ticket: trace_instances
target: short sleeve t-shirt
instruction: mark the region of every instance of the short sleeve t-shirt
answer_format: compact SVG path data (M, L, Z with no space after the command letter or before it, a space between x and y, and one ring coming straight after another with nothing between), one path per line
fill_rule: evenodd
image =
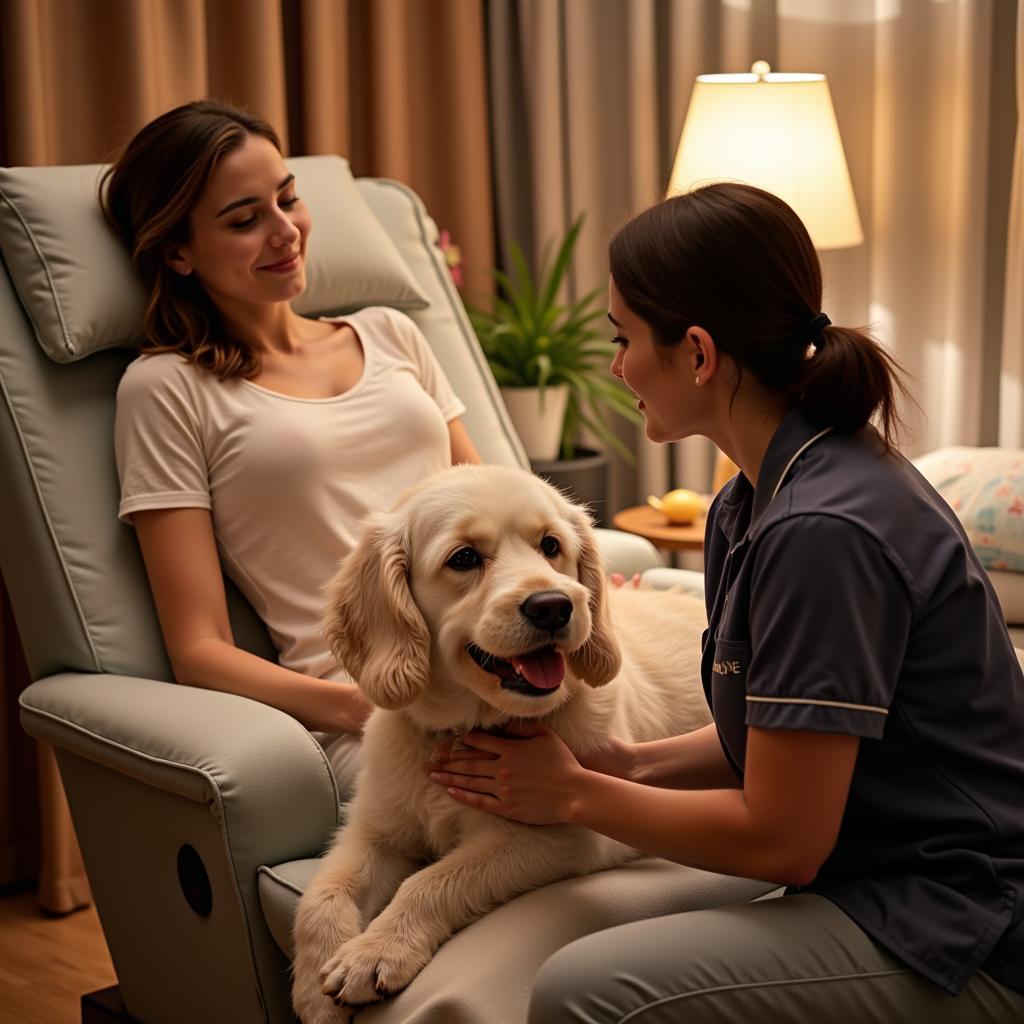
M141 356L127 367L118 390L114 445L121 484L120 518L128 523L138 510L194 507L210 509L221 564L267 625L283 666L315 677L342 676L320 632L325 586L358 539L361 519L369 511L391 508L403 491L451 463L448 423L465 412L420 330L408 317L390 309L373 307L331 321L348 323L357 334L364 354L363 374L351 389L333 398L307 399L281 394L239 378L222 381L172 353Z
M1020 992L1024 989L1024 679L991 586L952 510L904 458L886 452L872 427L850 435L833 433L809 422L798 407L780 425L765 454L756 491L741 474L722 490L709 513L705 550L709 627L703 649L702 678L724 751L742 779L748 727L845 733L862 738L837 843L812 883L800 888L830 898L882 945L919 972L955 994L978 968Z

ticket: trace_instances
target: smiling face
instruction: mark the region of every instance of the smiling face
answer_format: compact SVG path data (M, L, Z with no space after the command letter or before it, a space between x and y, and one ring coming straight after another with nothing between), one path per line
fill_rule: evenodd
M524 471L495 467L460 466L434 476L407 495L393 514L373 517L365 542L346 560L335 583L328 629L337 656L376 705L407 707L424 727L442 729L545 715L569 700L580 684L603 685L617 674L620 656L610 631L604 604L604 577L585 513L544 482ZM384 579L384 594L367 593L367 581Z
M672 349L658 347L649 324L627 306L612 277L609 282L608 316L617 330L618 349L611 365L611 372L622 380L639 400L638 408L645 418L645 433L654 442L669 442L702 432L708 411L705 395L694 382L705 358L689 336Z
M511 488L502 485L499 474L483 473L460 481L460 507L454 516L444 489L418 496L410 521L410 535L423 537L423 543L413 542L412 595L432 635L432 664L437 676L455 678L482 700L505 713L523 716L544 714L568 699L574 682L573 655L589 638L592 627L589 590L578 580L581 549L580 525L564 501L550 488L526 474L515 473ZM435 535L426 539L432 523Z
M189 215L190 237L186 243L171 248L166 260L180 274L195 274L214 303L223 310L231 305L288 301L304 291L306 243L311 227L310 214L297 194L295 182L276 147L265 137L249 134L240 147L225 155L214 169L199 201Z

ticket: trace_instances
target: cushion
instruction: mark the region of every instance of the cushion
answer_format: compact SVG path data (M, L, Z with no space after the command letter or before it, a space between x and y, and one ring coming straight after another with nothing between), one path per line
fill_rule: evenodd
M1018 575L1024 572L1024 450L993 447L949 447L936 450L915 460L915 465L956 512L981 563L987 570L1003 609L1007 623L1024 622L1024 576Z
M916 467L939 492L957 514L982 564L986 569L1024 571L1024 450L1000 448L951 447L936 450L914 461Z
M525 1021L533 978L548 956L577 938L608 927L657 916L738 903L762 897L778 888L765 882L718 875L647 856L631 863L582 877L567 879L521 895L478 919L449 939L408 987L392 999L358 1011L358 1024L521 1024ZM258 868L259 897L269 929L288 959L294 955L292 930L297 904L320 862L314 858Z
M0 250L39 343L49 357L59 362L71 362L103 348L137 345L142 336L143 294L122 244L103 219L97 200L97 186L104 168L99 165L0 169ZM303 316L342 313L370 305L385 305L404 310L422 309L429 304L396 248L359 191L346 160L336 156L297 157L287 161L314 219L307 255L307 289L292 305ZM100 276L92 271L98 264L107 269Z

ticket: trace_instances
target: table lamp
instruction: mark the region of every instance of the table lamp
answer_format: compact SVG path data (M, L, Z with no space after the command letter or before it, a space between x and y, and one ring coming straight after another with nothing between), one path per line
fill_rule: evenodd
M864 239L826 76L819 74L772 73L766 61L756 61L749 74L715 74L698 76L692 93L667 193L675 194L712 181L740 181L768 190L786 201L804 221L817 250L856 246Z

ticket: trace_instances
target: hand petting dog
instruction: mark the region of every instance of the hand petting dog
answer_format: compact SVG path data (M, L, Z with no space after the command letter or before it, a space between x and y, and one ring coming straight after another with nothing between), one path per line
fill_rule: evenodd
M477 730L462 736L460 749L449 752L443 748L437 753L446 759L428 766L430 779L447 788L448 794L463 804L530 825L549 825L569 822L576 785L586 771L560 737L543 723L535 720L512 722L502 730L508 738Z

